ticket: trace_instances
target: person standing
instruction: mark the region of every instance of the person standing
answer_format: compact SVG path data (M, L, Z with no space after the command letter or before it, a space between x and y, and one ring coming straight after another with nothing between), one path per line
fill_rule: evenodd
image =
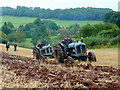
M7 52L10 46L9 42L7 42L6 45L6 50Z
M17 49L17 44L15 42L14 47L14 51L18 50Z

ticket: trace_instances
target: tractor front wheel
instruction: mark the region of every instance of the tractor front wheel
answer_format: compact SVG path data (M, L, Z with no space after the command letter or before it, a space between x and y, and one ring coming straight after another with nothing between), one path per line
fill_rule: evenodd
M97 61L96 58L95 54L93 52L89 52L88 55L88 60L91 61L95 61L96 62Z

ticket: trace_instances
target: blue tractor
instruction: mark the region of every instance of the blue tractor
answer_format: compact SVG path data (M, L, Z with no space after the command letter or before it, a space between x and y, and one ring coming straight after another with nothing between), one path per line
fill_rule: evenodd
M42 56L46 58L48 57L53 58L54 57L53 48L51 45L46 45L48 46L42 46L44 47L40 48L36 46L33 48L33 58L40 59L40 56Z
M71 60L78 60L87 61L87 57L89 61L96 61L96 57L94 53L92 52L88 52L87 54L87 48L85 43L81 42L76 42L74 43L67 44L69 45L67 46L63 43L59 43L55 48L54 46L54 50L55 58L60 62L64 62L68 57L68 56L72 58Z
M53 47L49 45L47 46L45 46L40 49L40 54L44 55L46 57L54 57L53 52Z

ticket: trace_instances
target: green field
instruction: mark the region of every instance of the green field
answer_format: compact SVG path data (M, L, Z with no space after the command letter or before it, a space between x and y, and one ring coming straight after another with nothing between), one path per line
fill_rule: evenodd
M13 23L15 27L19 27L19 25L25 25L27 23L33 22L36 18L25 17L21 17L9 16L0 16L1 19L2 17L2 21L0 21L0 28L5 21L8 22L9 22L9 21ZM62 20L48 19L49 20L53 21L59 26L63 27L67 27L73 24L80 24L78 25L82 26L86 24L96 24L101 22L103 21L72 21ZM44 20L43 18L42 20Z

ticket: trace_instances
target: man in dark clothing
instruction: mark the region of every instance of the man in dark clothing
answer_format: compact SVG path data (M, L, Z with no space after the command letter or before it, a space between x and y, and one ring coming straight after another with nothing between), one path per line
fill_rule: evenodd
M17 44L14 44L14 51L18 50L17 49Z
M63 42L68 48L68 44L72 43L73 42L69 37L68 39L65 35L64 37L64 41Z
M10 46L9 42L7 42L6 45L6 50L7 52Z
M44 44L40 42L37 46L38 47L41 49L44 45L45 46Z

